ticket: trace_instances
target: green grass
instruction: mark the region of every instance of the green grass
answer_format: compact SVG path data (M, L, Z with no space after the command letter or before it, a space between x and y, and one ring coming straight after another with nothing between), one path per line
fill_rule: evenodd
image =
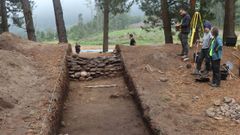
M129 45L129 33L133 33L136 41L137 43L137 45L160 45L164 43L164 36L163 31L157 29L153 32L145 32L147 31L140 29L142 28L131 28L127 29L114 31L110 31L109 34L109 44L112 45L120 44L123 45ZM71 40L69 40L69 43L73 45L77 42L81 44L82 45L102 45L103 40L102 42L103 34L101 33L98 33L94 34L89 36L89 37L81 39L77 41ZM52 44L59 43L56 41L43 41L46 43L54 43ZM176 39L175 37L174 39Z
M109 32L109 45L114 45L118 44L125 45L129 45L129 33L133 33L136 41L137 43L137 45L159 45L164 44L164 34L162 30L156 29L155 31L149 32L145 32L147 31L140 29L142 28L130 28L128 29L112 31ZM89 46L96 45L102 45L103 40L102 42L103 34L101 33L95 33L97 34L90 35L90 36L86 38L80 39L77 41L69 39L69 43L73 45L75 45L76 42L80 43L82 45L91 45ZM177 35L176 33L173 37L173 39L174 43L178 43L180 42L178 39ZM44 43L48 43L55 44L59 42L57 41L44 41ZM237 43L240 44L240 35L238 31L239 36L238 41Z
M121 30L109 32L109 44L112 45L120 44L127 45L129 44L129 33L133 33L136 41L138 45L142 45L157 44L162 44L164 39L163 32L159 30L157 30L154 32L147 32L143 30L140 28L133 28L129 29ZM102 33L98 33L98 34L90 36L90 37L79 40L79 42L83 45L102 45Z

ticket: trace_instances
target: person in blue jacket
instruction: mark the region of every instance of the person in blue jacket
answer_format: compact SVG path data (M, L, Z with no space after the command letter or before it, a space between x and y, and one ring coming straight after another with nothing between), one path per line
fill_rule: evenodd
M185 11L187 10L182 9L181 8L179 12L182 18L182 19L181 23L176 24L176 26L180 26L181 30L181 31L179 35L180 40L182 45L182 50L181 54L178 54L180 57L181 55L184 60L185 61L189 60L188 55L189 49L188 40L188 36L190 32L190 25L191 19L190 15Z
M219 31L218 28L214 27L211 32L213 37L213 39L212 39L209 51L209 55L211 60L212 66L213 75L211 84L209 84L213 87L218 87L220 86L221 76L220 69L220 65L222 57L223 44L222 40L219 35Z

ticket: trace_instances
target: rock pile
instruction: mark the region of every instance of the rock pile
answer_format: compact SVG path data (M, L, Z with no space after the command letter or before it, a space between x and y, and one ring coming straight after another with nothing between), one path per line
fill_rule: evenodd
M223 117L229 118L234 121L240 124L240 104L236 102L237 101L233 98L228 97L224 97L223 101L219 100L214 101L214 106L209 108L209 109L206 110L206 114L210 117L218 120L225 118Z
M100 57L94 58L86 58L80 57L77 55L73 55L68 57L68 63L69 73L70 79L74 80L87 81L103 76L108 77L113 77L118 75L122 73L122 65L121 60L118 55Z

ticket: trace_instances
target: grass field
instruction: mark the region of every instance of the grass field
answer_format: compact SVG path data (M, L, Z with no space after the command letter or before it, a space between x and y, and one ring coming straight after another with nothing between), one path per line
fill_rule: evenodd
M162 44L164 40L163 32L159 30L157 30L154 32L147 32L139 28L131 28L133 29L128 29L124 30L114 31L109 33L109 44L112 45L121 44L128 45L129 43L129 33L133 33L136 41L138 45L158 44ZM93 35L88 38L87 38L80 40L81 44L86 45L101 45L102 43L102 33L98 33L100 34Z
M142 28L132 28L128 29L115 31L110 31L109 34L109 44L112 45L120 44L123 45L128 45L129 43L129 34L132 33L134 34L135 39L137 43L137 45L159 45L164 44L164 36L163 31L156 29L155 31L149 32L145 32L147 31L140 29ZM97 33L95 34L90 36L86 38L80 39L77 41L71 40L70 38L69 42L74 45L77 42L81 44L82 45L102 45L102 41L103 35L102 33ZM46 41L46 43L57 43L57 41ZM177 40L177 37L174 36L174 39Z
M110 31L109 34L109 45L115 45L119 44L124 45L129 45L129 33L133 33L135 37L138 46L139 45L159 45L164 44L164 34L162 30L156 29L155 31L149 32L145 32L147 31L140 29L142 28L131 28L129 29L113 31ZM96 45L94 46L102 45L102 41L103 35L102 33L95 33L97 34L90 35L90 36L86 38L80 39L77 41L71 40L70 38L69 42L70 44L75 45L76 42L80 43L82 46L89 45L91 46ZM173 35L174 43L179 43L179 41L177 37L177 34ZM240 33L237 33L238 37L238 44L240 44ZM46 43L57 43L57 41L46 41Z

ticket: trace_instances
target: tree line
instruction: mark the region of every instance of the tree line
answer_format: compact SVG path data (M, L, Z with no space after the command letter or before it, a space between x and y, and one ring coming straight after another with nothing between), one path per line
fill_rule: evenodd
M101 33L103 30L103 13L98 10L96 14L93 18L93 19L87 22L84 21L83 16L84 15L80 14L78 16L78 20L75 25L70 26L67 30L68 39L72 41L77 41L83 38L84 38L88 37L97 33ZM141 16L133 16L126 13L122 14L119 14L115 16L115 15L110 14L109 23L109 31L120 30L128 28L129 25L139 23L143 21L143 17ZM57 36L56 38L57 33L53 30L55 29L49 29L45 30L38 30L37 29L36 34L38 41L51 41L56 40Z
M0 5L0 9L1 23L0 32L7 32L9 31L9 27L8 18L11 18L13 23L14 24L15 24L19 27L23 28L24 27L23 25L25 24L25 27L28 37L29 40L35 41L37 40L36 37L34 24L32 16L32 9L34 4L34 0L1 0ZM63 13L61 4L60 0L52 0L54 9L56 24L58 38L60 43L66 43L68 42L67 37L65 25L63 17ZM21 16L21 14L22 12L23 16Z
M239 0L189 0L125 0L95 0L96 6L99 10L99 12L103 17L103 19L96 17L94 21L102 21L102 28L98 27L98 29L103 29L103 50L104 52L108 51L108 33L110 24L109 20L111 15L114 16L125 13L129 11L134 2L138 3L140 7L145 13L146 18L144 21L145 25L144 29L149 30L156 27L162 28L164 32L165 38L165 43L173 43L172 32L172 28L174 21L179 21L180 19L178 13L179 8L184 8L188 10L191 16L193 15L197 6L201 7L200 8L200 12L204 19L210 20L221 25L221 22L224 22L224 28L223 39L226 40L226 37L235 37L236 35L234 31L236 23L240 22L239 18L240 14L236 10L240 4L238 6ZM1 31L3 32L8 31L9 24L8 23L8 19L10 16L14 23L21 27L24 23L25 25L29 40L36 41L36 38L33 20L32 17L32 5L34 4L34 0L1 0L0 6L1 24ZM63 13L61 4L61 0L52 0L53 2L56 23L57 35L60 43L68 43L67 32L63 17ZM74 34L68 36L77 36L73 38L78 38L82 36L87 31L92 31L90 30L84 29L85 25L94 25L94 23L83 24L81 15L79 15L79 20L77 26L70 29ZM19 16L18 12L23 12L24 17ZM41 31L40 34L45 35ZM220 5L222 8L218 9ZM77 30L73 28L79 28Z

